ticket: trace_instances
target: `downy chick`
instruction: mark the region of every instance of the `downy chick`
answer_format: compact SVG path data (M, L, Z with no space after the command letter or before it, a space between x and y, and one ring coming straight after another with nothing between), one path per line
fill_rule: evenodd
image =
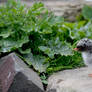
M85 65L89 66L87 67L92 67L92 40L87 38L84 38L80 40L77 44L76 48L74 50L78 51L82 53L82 55ZM88 75L92 77L92 74L90 74Z

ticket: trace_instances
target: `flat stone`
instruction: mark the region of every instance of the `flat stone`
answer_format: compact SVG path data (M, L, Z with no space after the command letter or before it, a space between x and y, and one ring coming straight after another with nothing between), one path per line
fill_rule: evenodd
M29 80L30 81L35 85L41 90L44 90L43 87L41 80L37 73L32 70L33 69L28 68L28 66L14 53L9 54L8 56L4 57L1 59L0 60L0 75L1 73L0 78L0 92L7 92L7 91L11 85L11 84L13 81L16 74L20 72L25 76L26 76L26 80ZM33 92L35 91L30 91ZM31 86L30 87L31 89Z
M52 89L56 89L56 92L92 92L92 77L89 77L88 74L92 74L92 68L84 67L85 68L80 68L72 70L67 70L61 71L57 73L56 73L49 77L48 82L47 92Z

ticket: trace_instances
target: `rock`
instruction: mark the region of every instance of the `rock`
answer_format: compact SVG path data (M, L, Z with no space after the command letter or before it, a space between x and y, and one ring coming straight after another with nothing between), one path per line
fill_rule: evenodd
M7 2L7 0L0 0L0 3L5 2Z
M16 72L21 72L28 77L28 80L30 80L40 88L43 90L43 86L40 78L37 73L32 70L33 69L28 68L28 66L17 56L15 56L17 55L13 53L9 55L12 56L13 60L14 58L15 64L15 68Z
M10 92L43 92L43 90L42 90L36 85L31 81L28 80L28 79L22 72L18 72L15 77L13 82L9 90L7 91Z
M42 92L43 88L43 86L41 80L37 74L37 73L32 70L33 69L28 68L26 64L14 53L9 54L8 56L4 57L1 59L0 60L0 75L1 73L0 78L0 92L7 92L7 91L9 88L14 79L14 77L17 73L21 72L25 77L25 81L28 80L27 82L30 81L31 85L33 82L33 87L35 84L37 88L38 87L41 91L38 92ZM30 91L33 92L37 92L35 91ZM16 91L19 92L21 91ZM31 89L31 86L30 87Z
M52 89L56 89L56 92L92 92L92 77L89 77L88 74L92 73L92 68L84 67L86 68L82 68L71 70L66 70L56 73L49 77L48 82L47 92Z
M45 92L56 92L56 89L51 89L47 91Z
M12 60L10 56L9 57L5 57L1 59L0 60L0 92L7 92L7 91L11 84L13 80L15 75L14 62L12 62Z

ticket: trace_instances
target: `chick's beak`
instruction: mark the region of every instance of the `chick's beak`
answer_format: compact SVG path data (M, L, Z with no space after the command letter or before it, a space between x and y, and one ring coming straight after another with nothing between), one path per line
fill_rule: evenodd
M74 48L74 51L78 51L79 49L78 48Z

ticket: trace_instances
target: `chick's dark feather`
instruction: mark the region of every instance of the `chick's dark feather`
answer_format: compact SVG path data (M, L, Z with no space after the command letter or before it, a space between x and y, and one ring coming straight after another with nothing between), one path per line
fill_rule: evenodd
M77 48L79 48L79 51L84 52L82 51L87 51L92 52L92 40L87 38L84 38L80 40L77 45Z

